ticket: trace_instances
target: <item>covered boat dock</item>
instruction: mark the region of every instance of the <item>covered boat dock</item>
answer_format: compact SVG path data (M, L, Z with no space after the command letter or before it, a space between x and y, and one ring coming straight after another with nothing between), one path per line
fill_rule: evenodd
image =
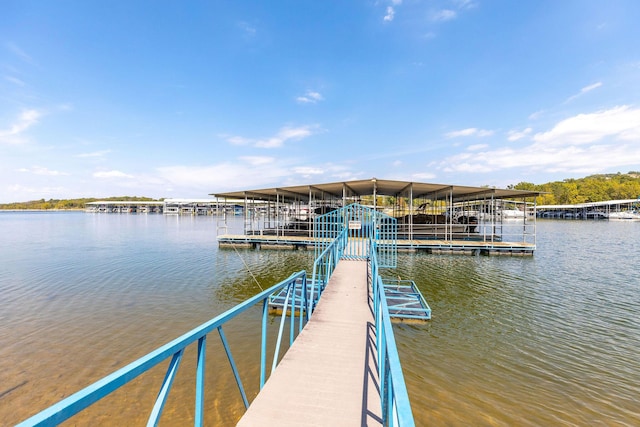
M258 249L306 249L315 247L321 237L315 235L315 219L326 213L353 203L370 206L398 219L398 250L453 254L486 255L533 255L536 243L536 199L540 192L378 179L372 179L238 191L211 194L224 203L239 201L245 206L243 234L218 233L220 247L250 247ZM226 216L218 230L225 228Z

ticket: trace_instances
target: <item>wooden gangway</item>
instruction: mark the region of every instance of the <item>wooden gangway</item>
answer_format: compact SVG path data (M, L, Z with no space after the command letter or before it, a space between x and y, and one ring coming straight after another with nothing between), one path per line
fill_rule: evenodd
M343 260L337 265L310 320L239 422L238 426L262 426L266 425L293 426L371 426L382 425L382 420L376 359L374 315L368 288L368 265L366 260Z

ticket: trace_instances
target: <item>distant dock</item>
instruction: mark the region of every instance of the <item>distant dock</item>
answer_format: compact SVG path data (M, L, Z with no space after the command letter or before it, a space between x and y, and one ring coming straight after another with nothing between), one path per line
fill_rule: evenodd
M243 214L243 206L238 204L228 203L223 204L215 200L207 199L166 199L161 201L101 201L89 202L85 204L85 212L92 213L132 213L178 215L216 215L225 213L230 214Z
M563 205L539 205L537 208L537 214L540 218L563 219L591 219L595 220L608 219L612 220L623 219L640 220L640 198L634 199L609 200L605 201Z

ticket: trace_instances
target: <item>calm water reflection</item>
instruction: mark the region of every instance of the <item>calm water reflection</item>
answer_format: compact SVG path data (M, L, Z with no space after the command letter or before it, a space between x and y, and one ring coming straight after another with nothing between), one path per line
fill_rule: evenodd
M634 270L638 255L634 245L640 238L640 223L540 221L538 228L538 250L533 258L473 257L400 254L398 269L388 274L416 280L433 309L433 320L425 325L398 325L396 331L417 425L640 425L640 357L636 348L640 341L638 280ZM0 226L3 231L0 270L0 425L12 425L200 324L295 271L311 266L313 252L217 250L215 217L177 217L154 215L100 215L80 213L0 213ZM144 424L165 368L135 381L74 419L70 425ZM233 425L244 409L226 361L214 336L209 339L207 405L208 425ZM225 329L250 395L257 393L258 308ZM163 425L188 425L194 412L192 403L194 354L187 354L166 408Z

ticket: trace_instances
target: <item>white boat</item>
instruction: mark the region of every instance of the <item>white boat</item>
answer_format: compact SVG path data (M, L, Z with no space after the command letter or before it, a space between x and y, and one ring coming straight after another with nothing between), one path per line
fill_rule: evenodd
M619 211L617 212L610 212L608 216L609 221L610 220L614 220L635 221L640 221L640 213L639 213L635 211Z
M500 209L497 214L500 218L500 215L503 220L518 219L522 219L525 217L525 213L522 211L518 209Z
M517 209L498 209L493 213L483 212L479 213L479 217L484 221L503 221L520 220L524 220L525 216L525 212L521 210ZM530 212L533 213L533 210Z

